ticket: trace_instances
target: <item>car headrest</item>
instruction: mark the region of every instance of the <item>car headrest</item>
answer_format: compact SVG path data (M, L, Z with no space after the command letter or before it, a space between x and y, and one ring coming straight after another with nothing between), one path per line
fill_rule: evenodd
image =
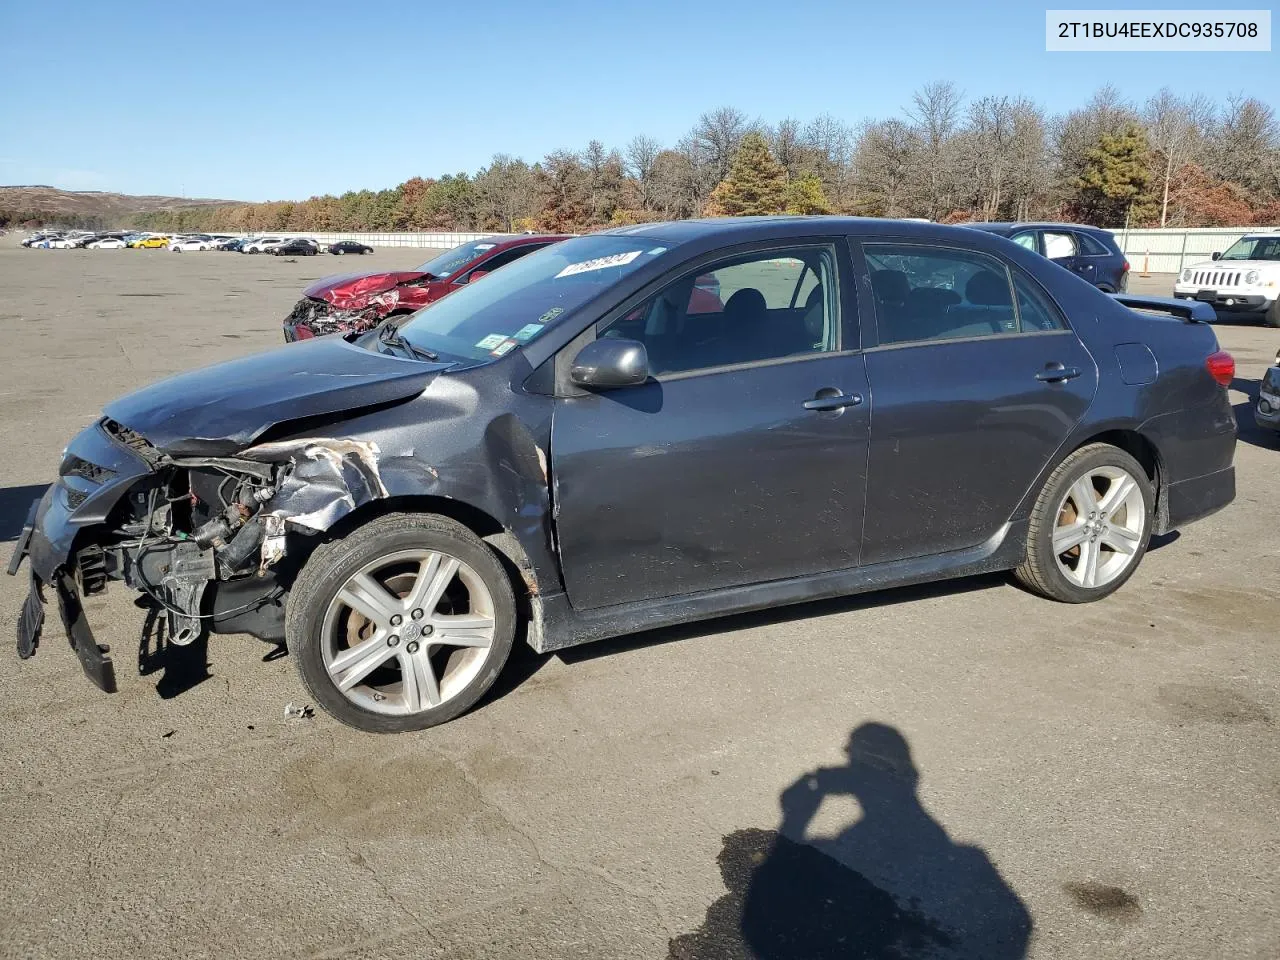
M1007 279L989 270L984 269L972 276L965 285L965 298L970 304L986 306L1012 306L1010 290Z
M821 340L825 333L825 303L822 284L818 284L811 291L806 300L803 317L806 333L814 342Z
M733 323L746 322L763 318L767 311L767 304L764 295L759 291L753 288L742 288L734 293L725 304L724 311L725 319Z
M902 271L886 269L871 272L871 282L877 301L881 303L905 303L910 291L910 286L906 274Z

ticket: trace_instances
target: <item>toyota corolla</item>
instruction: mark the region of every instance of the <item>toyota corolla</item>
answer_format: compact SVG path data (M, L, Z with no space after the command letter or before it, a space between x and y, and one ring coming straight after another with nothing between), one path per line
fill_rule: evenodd
M33 655L51 602L87 675L104 690L115 689L114 665L97 642L81 600L120 580L167 620L172 643L185 644L209 631L283 640L314 700L340 720L370 732L419 729L457 717L489 689L518 637L541 651L717 615L987 571L1012 570L1027 589L1058 602L1105 598L1134 574L1151 539L1222 508L1234 498L1235 421L1227 394L1235 364L1218 346L1205 303L1109 295L1009 240L970 229L884 220L785 217L640 225L551 244L395 325L314 339L172 378L118 400L68 445L54 485L33 508L9 572L27 560L31 587L18 624L19 653Z

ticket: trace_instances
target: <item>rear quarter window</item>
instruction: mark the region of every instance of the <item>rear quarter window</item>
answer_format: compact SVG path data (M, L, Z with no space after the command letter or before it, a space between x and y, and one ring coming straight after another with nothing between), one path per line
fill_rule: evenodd
M1114 254L1106 245L1092 235L1081 232L1078 236L1081 246L1081 251L1083 255L1090 256L1110 256Z

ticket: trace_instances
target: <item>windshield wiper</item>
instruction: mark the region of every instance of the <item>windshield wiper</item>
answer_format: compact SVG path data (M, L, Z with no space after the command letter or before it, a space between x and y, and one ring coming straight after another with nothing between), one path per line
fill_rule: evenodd
M439 361L439 355L429 350L417 346L402 337L398 332L398 325L389 322L383 325L379 333L379 341L392 347L397 347L406 351L415 358L431 361Z

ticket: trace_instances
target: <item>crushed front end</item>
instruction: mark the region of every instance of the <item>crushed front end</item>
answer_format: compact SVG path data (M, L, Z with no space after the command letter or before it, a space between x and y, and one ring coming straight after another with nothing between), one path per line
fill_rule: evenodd
M7 571L16 575L24 559L29 559L30 587L18 623L18 653L25 659L35 654L43 629L45 601L55 600L70 643L88 677L103 691L114 692L116 675L106 647L97 643L82 606L83 599L104 591L111 580L122 581L167 618L169 644L187 646L206 632L246 632L277 643L284 640L284 598L290 567L286 561L288 530L312 535L361 503L385 494L378 472L375 444L318 439L263 444L230 456L188 457L167 454L127 427L108 418L84 430L65 450L57 480L33 506Z
M331 334L349 332L362 333L378 325L389 311L380 303L369 303L358 308L337 308L325 300L308 297L302 297L282 324L285 342L293 342Z

